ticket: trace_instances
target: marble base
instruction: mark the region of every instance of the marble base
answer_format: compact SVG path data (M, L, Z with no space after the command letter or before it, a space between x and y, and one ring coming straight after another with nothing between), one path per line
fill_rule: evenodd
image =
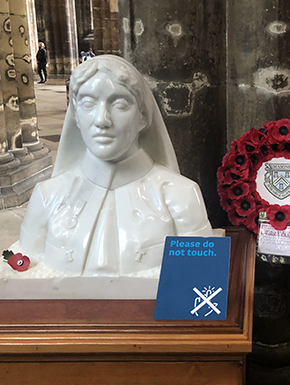
M140 275L115 277L111 276L102 277L100 276L79 276L71 272L64 272L53 268L44 263L42 255L32 260L28 270L21 272L12 269L7 263L0 261L0 300L23 299L156 299L159 277L153 275L145 277ZM225 230L220 228L213 230L213 236L220 237L225 236ZM9 247L14 253L21 252L18 241Z
M12 269L8 263L0 261L0 299L83 299L155 299L156 297L159 278L154 277L133 276L111 277L107 276L103 277L99 276L79 276L74 273L68 271L64 272L53 268L44 263L42 255L32 260L28 270L21 272ZM16 253L21 251L17 240L9 249Z
M53 278L36 278L22 279L4 278L0 279L0 299L6 300L17 299L19 300L24 299L155 299L157 293L158 279L148 278L130 277L55 277Z

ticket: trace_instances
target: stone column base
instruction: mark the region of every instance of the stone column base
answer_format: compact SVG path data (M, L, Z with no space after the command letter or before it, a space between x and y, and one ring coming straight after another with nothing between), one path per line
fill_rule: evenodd
M31 163L25 164L21 164L19 167L9 170L2 174L0 172L0 210L18 206L28 201L35 185L39 182L49 178L52 172L52 159L49 154L38 159L34 159Z
M38 141L39 142L31 143L24 143L24 145L27 149L29 152L29 153L33 155L34 159L38 159L43 157L49 153L49 149L47 147L46 148L42 142Z

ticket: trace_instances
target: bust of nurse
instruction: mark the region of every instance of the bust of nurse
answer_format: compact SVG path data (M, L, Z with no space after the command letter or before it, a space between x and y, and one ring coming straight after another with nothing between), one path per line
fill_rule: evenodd
M30 200L22 227L19 244L22 251L32 258L42 256L45 264L62 271L70 271L82 276L129 276L158 277L162 256L165 237L176 235L211 236L212 232L201 193L196 183L180 175L174 151L161 115L150 89L139 72L122 58L111 55L103 55L79 65L72 74L70 82L70 103L66 116L52 178L37 185Z

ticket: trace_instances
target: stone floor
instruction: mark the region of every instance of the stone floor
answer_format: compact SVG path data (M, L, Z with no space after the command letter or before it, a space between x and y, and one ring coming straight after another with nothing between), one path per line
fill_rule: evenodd
M36 103L37 107L38 121L40 139L50 150L53 161L54 161L56 154L60 135L66 111L67 103L66 89L65 80L49 79L47 83L43 84L39 84L35 83ZM24 217L27 204L11 209L1 210L0 213L0 257L3 250L6 249L19 238L20 227Z

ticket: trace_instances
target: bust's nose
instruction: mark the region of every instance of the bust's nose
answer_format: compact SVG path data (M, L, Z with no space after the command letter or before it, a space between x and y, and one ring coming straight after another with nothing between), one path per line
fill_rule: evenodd
M95 110L95 118L94 122L95 126L99 127L100 128L110 128L112 124L110 117L109 111L107 106L106 102L99 102Z

